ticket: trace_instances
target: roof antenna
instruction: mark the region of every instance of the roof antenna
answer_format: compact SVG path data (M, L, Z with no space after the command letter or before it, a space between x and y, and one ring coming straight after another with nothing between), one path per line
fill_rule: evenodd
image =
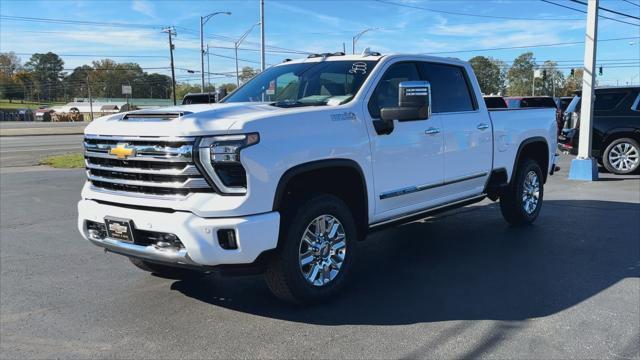
M361 54L362 57L370 56L371 54L370 48L368 47L366 48L365 48Z

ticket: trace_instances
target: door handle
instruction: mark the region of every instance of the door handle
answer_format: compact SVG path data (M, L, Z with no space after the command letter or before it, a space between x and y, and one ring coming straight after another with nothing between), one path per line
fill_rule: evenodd
M434 135L440 133L440 129L433 127L431 127L426 130L425 129L425 134L430 135Z
M488 124L484 123L481 123L477 125L477 129L478 129L482 131L483 131L489 128L490 126Z

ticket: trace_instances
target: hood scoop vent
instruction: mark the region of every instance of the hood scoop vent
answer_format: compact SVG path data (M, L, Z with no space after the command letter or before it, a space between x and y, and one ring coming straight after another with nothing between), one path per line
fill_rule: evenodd
M139 121L143 122L150 121L168 121L193 113L186 111L181 111L179 112L135 112L126 114L121 120L124 121Z

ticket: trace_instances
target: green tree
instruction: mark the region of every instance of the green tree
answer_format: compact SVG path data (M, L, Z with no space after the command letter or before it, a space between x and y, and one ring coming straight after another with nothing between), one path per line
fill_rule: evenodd
M28 71L32 72L34 77L38 84L36 90L37 94L48 100L51 100L62 97L63 89L61 85L61 80L65 74L63 73L64 63L57 54L51 52L45 53L47 54L37 53L33 54L28 62L24 66Z
M239 75L240 82L243 83L249 80L259 73L259 71L248 66L244 66L246 67L243 67Z
M513 96L518 96L531 95L532 87L533 73L537 66L532 52L526 52L515 58L512 65L507 73L507 78L508 82L507 91L508 95Z
M91 76L93 72L93 68L88 65L83 65L74 69L72 73L63 80L63 84L66 90L66 94L71 98L80 97L88 97L87 80Z
M7 53L0 53L0 98L6 98L10 100L26 97L24 89L21 85L15 78L15 75L22 69L20 59L12 51Z
M566 80L564 85L563 92L562 96L570 96L574 95L574 92L582 89L583 73L583 69L575 69L573 75L569 75Z
M506 65L500 61L489 57L477 56L470 59L469 61L479 82L480 88L483 93L488 95L491 94L498 94L504 92L505 87L506 73L505 74Z
M559 96L563 93L565 82L564 74L557 69L557 63L548 59L543 64L541 68L543 72L542 78L536 79L536 95Z

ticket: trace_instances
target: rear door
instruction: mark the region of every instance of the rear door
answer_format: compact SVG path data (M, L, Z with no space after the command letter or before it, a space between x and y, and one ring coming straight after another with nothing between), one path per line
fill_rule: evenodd
M491 121L487 110L479 110L479 102L483 99L476 99L468 75L463 67L454 65L428 62L420 62L419 67L423 78L431 83L432 97L432 119L441 123L444 135L444 178L445 192L454 197L458 194L462 197L482 192L492 167L493 145Z

